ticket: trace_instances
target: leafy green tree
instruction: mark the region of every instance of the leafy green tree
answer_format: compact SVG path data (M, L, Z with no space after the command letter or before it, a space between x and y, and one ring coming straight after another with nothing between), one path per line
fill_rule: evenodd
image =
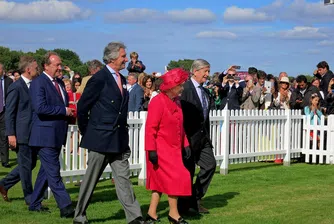
M168 70L175 68L182 68L188 71L190 71L191 66L194 60L190 59L182 59L184 60L173 61L175 60L170 61L167 67L168 67Z

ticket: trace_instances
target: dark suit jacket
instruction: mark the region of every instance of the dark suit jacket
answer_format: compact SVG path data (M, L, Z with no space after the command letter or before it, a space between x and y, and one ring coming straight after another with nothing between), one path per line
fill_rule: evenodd
M5 100L8 94L8 90L9 86L13 83L13 80L10 78L6 76L4 76L4 96Z
M31 82L30 89L30 94L32 105L33 112L32 117L32 124L31 133L29 141L29 146L40 147L60 148L66 141L67 130L68 124L66 116L66 107L68 107L68 102L69 102L67 93L65 90L64 84L62 80L57 78L59 86L65 97L65 103L61 96L60 96L51 80L43 73L40 75Z
M183 113L184 124L184 128L189 141L190 145L193 150L199 150L203 148L205 144L209 142L211 144L210 136L209 135L210 131L209 110L206 118L204 118L202 105L195 88L195 87L190 79L184 85L184 89L181 96L181 105ZM205 87L204 89L209 100L209 109L214 108L214 100L209 91Z
M334 76L332 72L333 71L327 71L327 72L322 78L320 75L321 82L320 80L320 84L319 88L321 92L322 90L324 94L327 94L328 93L328 89L329 83L332 78L334 78Z
M143 65L142 61L138 61L141 65L141 67L135 65L132 69L132 66L133 64L131 60L128 64L127 69L129 72L141 73L144 72L144 71L146 68L144 64Z
M221 87L220 92L220 96L222 100L221 102L220 109L224 109L226 105L227 102L228 104L228 109L231 110L239 110L240 108L242 95L243 93L243 88L239 85L237 89L234 83L230 91L230 86L228 82L224 87Z
M129 141L127 119L128 105L129 95L127 90L123 87L123 97L113 76L106 66L95 74L88 82L78 103L78 124L80 131L83 135L81 143L81 147L94 151L106 153L116 153L123 152L129 149L128 145ZM125 78L121 75L122 86L125 86L126 82Z
M6 102L5 120L6 124L6 136L12 136L12 135L16 136L17 142L20 144L28 144L31 126L32 114L31 100L30 99L29 90L25 82L22 77L8 87Z
M136 83L129 93L129 97L128 110L130 112L140 111L144 100L144 91L142 87L138 84Z

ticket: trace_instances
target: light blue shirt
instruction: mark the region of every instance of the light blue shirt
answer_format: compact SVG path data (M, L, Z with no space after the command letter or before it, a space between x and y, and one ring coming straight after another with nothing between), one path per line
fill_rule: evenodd
M1 78L2 89L3 93L3 100L2 98L3 102L3 106L5 106L5 87L4 78L4 74Z
M202 94L202 91L200 87L200 84L195 80L191 77L191 80L193 84L194 85L198 96L201 102L203 108ZM207 98L206 95L205 98Z
M109 65L106 65L107 69L110 71L114 78L116 83L118 83L118 81L116 73Z

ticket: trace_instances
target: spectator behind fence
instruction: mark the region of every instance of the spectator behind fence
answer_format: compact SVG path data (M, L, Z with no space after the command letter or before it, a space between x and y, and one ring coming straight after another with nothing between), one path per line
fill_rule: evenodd
M0 61L0 156L1 162L3 167L7 168L11 167L9 163L9 153L8 140L6 135L5 134L5 100L7 96L9 86L13 83L13 80L5 75L4 68L3 64Z
M154 82L154 90L151 95L150 101L156 96L160 93L160 85L161 85L163 81L161 77L162 76L158 77L157 77Z
M13 79L14 83L16 81L21 77L20 71L15 71L13 72L14 80Z
M313 75L321 80L320 83L319 89L325 93L327 91L329 84L330 81L333 77L334 79L334 74L329 70L329 66L327 62L326 61L322 61L317 64L317 68L314 72Z
M38 65L35 59L30 56L21 56L19 63L19 68L22 73L22 75L16 82L9 86L6 101L6 109L5 113L6 127L6 137L7 135L10 148L17 153L17 159L18 165L5 177L0 182L0 193L5 201L9 201L7 194L8 190L21 180L21 183L25 202L28 206L31 201L31 195L33 191L32 178L32 169L36 167L37 156L36 152L31 150L28 144L32 118L32 109L29 91L31 80L37 76L38 72Z
M129 146L129 135L127 122L129 93L126 88L126 80L124 76L119 73L123 70L128 59L126 56L125 45L119 42L111 42L105 47L103 59L106 65L89 80L78 104L78 123L79 129L82 134L82 140L80 146L88 149L89 153L88 158L88 167L81 185L74 219L72 223L88 223L86 212L95 187L100 177L108 164L109 164L112 170L118 199L122 206L128 223L135 224L144 224L140 206L134 194L133 187L130 178L130 173L129 160L131 153Z
M228 110L238 110L240 109L241 99L243 91L242 87L239 84L239 77L236 77L236 71L233 69L229 69L231 70L228 70L226 75L224 76L222 84L220 91L221 104L220 107L221 110L225 108L226 105Z
M315 78L312 79L311 84L312 85L316 87L319 91L321 95L321 99L324 100L325 98L324 92L321 90L320 89L320 79L319 79L315 77Z
M192 77L184 84L184 90L181 96L181 103L184 121L184 127L191 147L192 153L190 160L185 160L185 164L191 175L191 182L192 184L195 173L196 164L201 168L194 184L191 198L180 198L178 202L178 208L181 213L186 213L190 209L200 213L208 213L209 211L201 205L201 201L208 189L216 168L216 162L213 153L209 125L210 127L209 115L210 109L214 108L214 100L208 89L203 88L202 84L206 82L210 72L210 65L206 60L198 59L192 63L191 70Z
M279 90L277 96L273 99L273 103L272 108L279 109L290 109L290 104L291 92L289 88L290 85L289 78L284 76L280 79L279 86Z
M73 116L69 118L69 124L76 124L77 116L77 104L81 96L81 94L72 91L72 87L71 80L67 79L63 79L63 81L65 85L65 89L68 95L69 99L69 108L72 108L73 110Z
M129 94L129 101L128 108L128 112L132 112L141 111L144 99L144 91L142 87L137 83L137 77L136 73L129 73L127 80L129 86L128 90Z
M142 61L138 60L139 56L138 53L134 52L133 51L130 55L130 61L127 67L127 70L130 72L140 73L144 72L146 68L144 64L143 65Z
M84 77L82 80L81 84L78 90L77 89L77 93L81 93L82 94L84 90L89 79L103 67L103 63L98 60L94 59L95 60L89 61L87 63L88 68L89 72L89 75Z
M183 84L188 78L188 73L182 69L178 68L171 70L162 76L163 82L160 87L162 93L155 97L149 105L148 113L145 130L145 143L147 171L147 180L146 188L152 191L151 201L146 220L149 223L153 223L158 222L157 207L162 193L168 194L169 212L168 218L170 223L177 223L188 224L180 215L177 208L177 200L179 196L190 196L192 191L189 171L185 167L182 161L182 154L185 154L187 159L191 157L191 152L189 145L183 126L183 116L180 104L179 97L183 89Z
M331 78L328 88L328 90L325 97L326 105L326 114L334 114L334 77L332 80Z
M321 100L321 95L319 91L316 87L312 85L307 82L307 78L303 75L301 75L296 78L296 82L298 83L298 87L292 92L290 100L290 108L293 109L302 109L304 112L304 108L309 105L310 99L311 99L311 95L315 93L318 94L318 95Z
M253 76L251 75L247 75L245 79L246 87L243 89L241 109L248 110L258 109L259 107L259 103L261 95L261 89L260 87L256 87L253 80Z
M46 212L41 203L44 197L44 193L49 185L54 196L62 218L69 218L73 217L74 211L70 197L66 190L61 178L59 157L62 147L66 142L67 129L68 127L67 118L73 116L73 111L68 106L68 97L65 90L63 80L56 78L62 70L62 62L59 56L54 52L49 52L44 56L42 64L45 71L32 81L30 88L30 94L33 111L33 117L29 144L38 154L41 162L41 166L35 183L34 190L31 197L31 202L29 208L30 211L39 212Z
M152 93L155 89L152 76L148 75L143 78L144 94L144 100L142 106L142 111L147 111L148 109L148 105L150 101Z
M143 72L144 73L141 73L139 74L137 80L139 81L137 81L139 85L143 88L144 88L143 84L143 80L147 75L147 74Z

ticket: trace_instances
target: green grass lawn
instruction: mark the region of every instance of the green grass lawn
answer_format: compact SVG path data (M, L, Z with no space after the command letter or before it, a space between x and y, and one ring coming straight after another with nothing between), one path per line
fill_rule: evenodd
M192 224L253 223L289 223L313 223L334 224L334 166L326 165L293 164L289 167L268 163L250 163L248 164L230 165L230 172L227 176L220 175L218 169L207 193L203 200L203 205L210 209L210 214L197 217L184 217ZM4 224L11 223L19 224L24 223L45 223L49 224L56 223L72 223L72 220L61 219L54 199L46 200L42 203L50 208L51 214L30 213L24 202L20 183L9 191L9 197L13 202L7 203L0 199L0 223ZM126 223L123 210L117 199L115 189L110 180L106 180L98 183L87 213L90 223ZM132 178L136 195L141 205L144 216L148 209L151 193L141 186L137 186L137 178ZM159 213L162 223L167 223L168 210L167 197L163 196L159 208ZM77 202L79 188L70 183L66 187L73 201ZM0 177L2 178L10 170L0 167ZM15 155L11 153L13 165ZM34 172L35 178L39 167Z

